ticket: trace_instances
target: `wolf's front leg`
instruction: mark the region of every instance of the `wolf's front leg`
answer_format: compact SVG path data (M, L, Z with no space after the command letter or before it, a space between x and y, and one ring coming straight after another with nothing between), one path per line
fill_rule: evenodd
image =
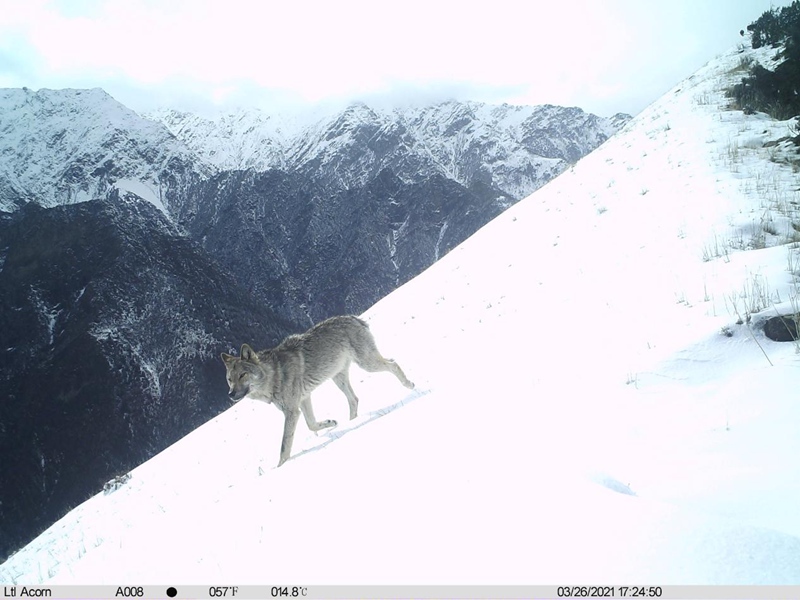
M311 431L315 432L325 428L333 427L337 425L336 420L329 419L319 422L315 418L309 395L301 399L300 406L301 410L305 418L308 427Z
M277 466L279 467L289 459L290 455L293 438L298 421L300 412L297 408L288 408L284 411L285 419L284 428L279 462Z

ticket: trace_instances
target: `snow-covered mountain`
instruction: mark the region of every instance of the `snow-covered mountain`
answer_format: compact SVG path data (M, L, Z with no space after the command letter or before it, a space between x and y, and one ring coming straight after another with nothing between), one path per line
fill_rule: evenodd
M147 116L162 123L199 155L222 170L251 169L263 171L275 168L312 175L334 189L361 187L387 167L405 182L418 182L437 173L470 188L476 181L493 186L516 199L524 197L545 183L614 134L631 118L620 113L609 119L586 113L580 109L551 106L515 106L451 101L425 107L378 110L359 102L331 115L294 118L267 115L253 108L211 119L173 110L156 111Z
M217 171L278 169L306 174L329 189L361 188L388 167L405 182L418 182L438 173L469 188L476 182L494 187L516 200L528 194L607 139L630 119L626 114L604 119L575 108L547 106L495 106L472 102L449 102L421 108L375 110L359 102L334 114L300 116L267 115L253 108L209 120L193 114L164 109L143 118L100 90L36 90L0 89L0 211L11 212L30 200L46 207L104 197L112 188L133 192L169 212L178 209L187 180L203 180Z
M246 399L130 473L128 482L89 499L0 566L0 581L14 583L128 583L176 581L201 584L454 584L800 584L800 444L796 346L767 339L762 327L768 317L797 310L800 271L796 235L800 204L786 123L732 110L723 90L739 79L742 58L766 59L774 50L731 50L679 84L595 152L529 198L518 203L366 313L383 353L396 359L419 388L410 394L389 376L353 372L362 416L348 423L346 401L331 383L313 395L317 418L338 418L340 426L316 436L299 426L292 460L275 469L282 419L273 407Z
M205 177L214 170L198 159L161 125L141 117L115 100L101 89L30 90L24 89L0 89L0 211L10 212L31 201L47 207L84 201L103 197L112 189L133 192L165 211L169 208L170 198L177 193L190 175Z

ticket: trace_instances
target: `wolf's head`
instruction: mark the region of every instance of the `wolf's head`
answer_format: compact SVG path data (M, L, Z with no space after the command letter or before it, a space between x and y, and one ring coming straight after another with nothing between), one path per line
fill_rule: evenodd
M225 353L221 353L221 357L226 367L226 376L229 387L229 397L232 402L236 402L247 396L251 389L251 386L256 385L262 378L262 373L260 368L258 354L247 344L243 344L239 358Z

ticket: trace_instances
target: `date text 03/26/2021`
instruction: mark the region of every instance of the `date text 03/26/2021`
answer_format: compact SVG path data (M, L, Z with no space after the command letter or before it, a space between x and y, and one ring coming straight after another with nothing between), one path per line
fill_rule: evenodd
M557 589L558 598L661 598L663 589L659 586L559 586Z

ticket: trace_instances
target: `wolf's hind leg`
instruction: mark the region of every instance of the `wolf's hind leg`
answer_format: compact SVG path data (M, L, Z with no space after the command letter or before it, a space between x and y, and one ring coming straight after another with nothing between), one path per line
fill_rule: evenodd
M366 371L371 372L387 371L395 375L402 384L411 390L416 386L406 376L401 368L394 360L385 358L376 350L373 352L365 353L356 360L357 364Z
M309 429L315 432L325 428L333 427L337 424L335 420L327 419L321 422L317 421L314 415L313 408L311 403L310 396L307 396L301 400L300 407Z
M383 360L388 371L394 374L402 384L406 387L410 389L415 389L415 384L408 379L403 371L399 365L393 360L384 358Z
M345 369L333 377L333 380L341 391L344 393L348 401L350 412L350 418L351 420L356 418L359 401L353 390L349 380L348 367L345 367Z

